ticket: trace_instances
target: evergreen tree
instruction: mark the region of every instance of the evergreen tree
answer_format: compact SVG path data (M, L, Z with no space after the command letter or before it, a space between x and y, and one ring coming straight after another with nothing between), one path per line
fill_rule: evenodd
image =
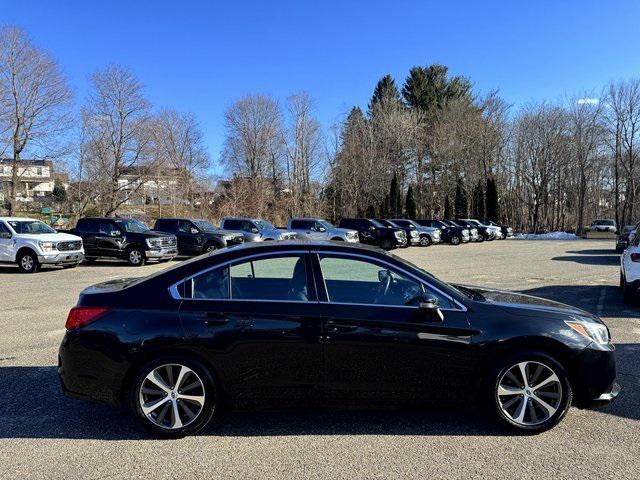
M495 179L491 178L487 178L486 191L486 215L488 219L493 221L498 222L500 217L497 189Z
M366 211L366 218L374 218L376 217L376 213L375 208L372 204L369 204Z
M380 207L380 218L384 218L389 217L390 213L390 206L389 195L385 195Z
M485 218L485 199L483 187L482 183L479 180L477 184L474 188L473 193L473 217L477 219Z
M67 192L64 186L60 180L56 179L54 183L54 187L52 193L52 195L55 201L60 203L66 201L67 197Z
M411 69L402 89L402 95L409 106L422 110L427 114L428 118L432 119L438 109L442 109L450 99L465 98L471 101L471 84L466 78L458 76L448 78L448 68L443 65L434 64L427 67L416 66Z
M417 214L417 209L412 186L410 185L407 190L406 199L405 205L406 217L410 219L415 219Z
M380 103L395 102L401 103L401 96L399 91L392 76L387 74L383 78L379 80L374 89L374 92L368 106L369 115L371 115L376 105Z
M466 192L462 178L458 178L456 189L454 204L454 213L456 218L466 218L468 215L468 202Z
M450 219L452 216L451 205L449 195L445 195L444 208L444 219Z
M395 218L402 216L402 194L399 187L398 183L397 174L394 173L394 175L391 181L389 199L390 204L389 213Z

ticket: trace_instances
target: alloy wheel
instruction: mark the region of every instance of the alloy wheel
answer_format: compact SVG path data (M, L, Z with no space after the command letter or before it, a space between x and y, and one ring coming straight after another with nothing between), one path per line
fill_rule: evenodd
M142 259L142 254L139 250L135 249L134 249L130 251L129 256L129 260L131 264L136 265L140 264Z
M550 419L559 410L563 396L563 392L561 382L557 374L548 366L542 363L534 361L526 361L518 363L507 369L498 382L496 394L499 406L503 415L518 426L529 427L540 425Z
M205 403L205 387L199 376L191 368L178 364L165 364L153 369L143 380L140 387L139 396L140 407L142 412L151 423L164 429L174 430L186 427L196 420L203 410Z
M457 236L453 236L451 239L451 244L454 245L458 245L460 242L460 238Z
M425 235L425 236L420 237L420 242L419 242L421 246L428 246L430 245L430 241L429 237Z
M21 267L26 271L30 271L33 269L34 265L34 260L32 256L30 255L23 255L20 261Z

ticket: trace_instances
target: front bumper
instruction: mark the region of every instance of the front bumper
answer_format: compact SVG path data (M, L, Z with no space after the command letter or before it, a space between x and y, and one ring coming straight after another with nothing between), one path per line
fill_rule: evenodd
M620 386L616 380L615 348L611 345L603 346L592 344L569 361L568 369L574 390L574 397L576 405L583 409L594 406L601 406L614 400L620 392Z
M39 264L56 265L63 265L78 264L82 262L84 258L84 250L77 251L73 251L53 253L48 253L41 255L37 256Z
M420 238L418 237L411 237L409 241L409 242L411 246L415 246L420 244Z
M177 255L177 247L168 247L170 248L155 249L146 251L145 254L148 259L171 259Z

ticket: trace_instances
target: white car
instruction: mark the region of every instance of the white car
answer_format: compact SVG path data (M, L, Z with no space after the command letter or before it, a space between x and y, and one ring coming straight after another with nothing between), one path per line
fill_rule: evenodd
M621 261L620 286L623 289L624 302L630 302L637 298L640 285L640 237L636 236L630 244L622 253L620 257Z
M81 237L65 233L60 233L39 220L28 218L0 217L0 263L10 263L17 264L20 270L25 273L34 273L43 265L59 265L69 268L77 266L84 259L84 251Z

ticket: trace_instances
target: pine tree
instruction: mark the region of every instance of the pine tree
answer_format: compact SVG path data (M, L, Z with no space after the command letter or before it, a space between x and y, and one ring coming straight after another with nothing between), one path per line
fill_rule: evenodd
M389 198L390 206L390 213L392 217L396 218L402 215L402 196L398 184L397 176L394 172L394 175L391 181L390 188Z
M450 219L452 216L451 205L449 195L447 195L446 197L445 195L444 208L444 219Z
M456 218L466 218L468 215L468 202L464 185L462 178L458 178L456 189L454 204L454 213Z
M450 99L465 98L471 100L471 84L466 78L457 76L449 78L447 66L434 64L427 67L416 66L411 69L402 89L403 96L407 104L413 108L419 109L426 113L428 118L433 118L437 110L443 108Z
M390 213L390 206L389 195L385 195L385 196L380 206L380 218L384 218L389 217Z
M372 204L369 204L366 211L366 218L374 218L376 217L376 213L375 208Z
M491 178L487 178L486 189L486 215L488 219L493 221L498 222L500 217L497 189L495 179Z
M67 197L67 192L64 186L60 180L56 179L54 183L54 187L52 193L52 195L55 201L60 203L66 201Z
M399 91L392 76L387 74L379 80L374 89L373 95L369 103L368 108L369 115L371 115L376 105L380 103L393 102L401 103L401 96Z
M483 187L482 183L479 180L477 184L474 188L473 193L473 218L480 219L485 218L485 199Z
M410 219L415 219L417 214L417 209L412 186L410 185L407 190L406 199L405 205L406 217Z

